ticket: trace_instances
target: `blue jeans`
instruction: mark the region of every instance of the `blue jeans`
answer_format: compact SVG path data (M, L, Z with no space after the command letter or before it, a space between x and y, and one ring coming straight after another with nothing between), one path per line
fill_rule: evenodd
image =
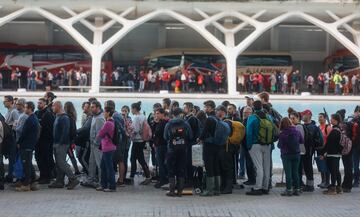
M30 82L30 87L31 85L30 89L34 91L35 89L36 91L36 83L35 79L31 79Z
M337 95L341 95L341 91L340 84L336 84L335 89L335 94Z
M245 148L241 147L239 157L239 165L240 163L239 174L242 177L246 176L245 175L245 170L246 172L245 165L245 154L244 149Z
M353 175L354 183L359 183L360 173L359 167L360 155L360 147L354 147L353 150L353 173L354 171Z
M115 180L115 173L113 165L113 157L114 151L109 151L111 152L105 152L102 154L101 165L101 185L103 189L116 189Z
M160 182L161 181L167 181L167 174L166 161L167 147L166 145L162 145L157 147L156 148L156 157L159 169Z

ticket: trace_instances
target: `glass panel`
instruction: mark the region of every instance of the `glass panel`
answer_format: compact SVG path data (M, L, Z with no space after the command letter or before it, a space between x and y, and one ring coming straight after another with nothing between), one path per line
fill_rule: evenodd
M48 59L47 57L47 53L45 52L35 52L33 55L33 60L36 61L43 61Z
M61 53L48 53L48 60L63 60L63 54Z
M64 60L73 60L71 61L80 60L85 60L85 57L84 53L77 53L71 52L67 52L65 53L64 54Z

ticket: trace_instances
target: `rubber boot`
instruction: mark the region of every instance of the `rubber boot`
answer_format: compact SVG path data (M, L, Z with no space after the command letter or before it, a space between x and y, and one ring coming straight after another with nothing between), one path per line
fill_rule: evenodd
M225 188L221 191L221 194L232 194L233 182L233 180L231 179L227 179L225 184Z
M175 191L175 178L169 178L169 192L165 195L170 197L174 197L176 196Z
M213 196L214 194L215 178L213 177L207 177L206 180L206 190L203 191L200 195L201 196L205 196L203 197L209 196Z
M216 176L215 178L214 185L214 194L215 196L219 196L221 193L220 188L221 182L221 178L220 176Z
M178 178L177 189L177 195L178 197L182 197L182 193L184 188L185 183L185 179L183 178Z

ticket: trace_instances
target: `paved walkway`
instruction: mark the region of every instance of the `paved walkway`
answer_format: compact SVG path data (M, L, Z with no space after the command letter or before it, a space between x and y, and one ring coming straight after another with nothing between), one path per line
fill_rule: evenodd
M57 189L53 190L45 188L47 187L42 185L40 191L32 192L20 193L10 189L0 192L0 217L37 217L41 216L48 217L66 217L64 216L75 217L81 216L88 217L112 216L131 217L145 216L148 217L168 217L172 216L187 217L220 217L261 216L270 217L274 216L279 217L298 216L310 217L308 216L331 217L341 216L348 217L356 217L360 216L359 206L360 204L360 189L353 189L353 193L334 196L324 196L319 188L313 193L305 193L299 197L280 197L281 188L274 188L269 195L258 197L245 196L245 190L235 190L234 194L209 198L204 198L196 196L185 196L181 198L169 198L165 196L165 191L155 189L151 186L129 186L120 189L115 193L109 193L97 192L92 189L80 187L72 191ZM279 181L280 177L276 176L276 181Z

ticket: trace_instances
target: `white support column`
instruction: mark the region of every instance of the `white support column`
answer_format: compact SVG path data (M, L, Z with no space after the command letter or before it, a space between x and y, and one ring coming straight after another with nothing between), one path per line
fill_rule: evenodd
M102 68L102 56L105 54L100 50L102 49L97 49L96 51L91 54L92 59L92 63L91 84L91 88L88 92L95 93L99 93L100 91L100 79ZM101 47L103 40L103 31L99 28L104 24L103 17L95 17L95 27L99 27L93 31L93 44L97 47Z
M237 55L235 52L231 52L230 50L229 55L226 56L227 73L228 87L228 95L233 95L231 96L238 95L237 88L237 84L236 65Z

